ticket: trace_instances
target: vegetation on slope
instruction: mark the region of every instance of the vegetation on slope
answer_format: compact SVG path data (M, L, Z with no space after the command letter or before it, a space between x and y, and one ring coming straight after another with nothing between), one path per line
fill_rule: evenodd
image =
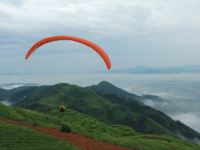
M116 124L122 124L130 127L136 130L136 131L151 134L157 134L178 136L179 135L183 136L189 139L200 139L200 134L183 124L177 121L175 121L160 111L154 109L148 106L143 105L142 103L138 101L138 97L123 90L119 93L120 89L115 87L109 83L105 82L100 83L100 88L98 89L99 85L88 88L84 88L73 85L65 84L59 84L52 86L44 86L40 87L30 95L23 100L19 101L16 105L22 107L39 111L46 112L59 105L63 104L69 108L80 112L93 117L107 123ZM107 89L108 92L102 91L102 83L105 89ZM95 90L92 90L92 87L95 88ZM115 91L118 91L116 95Z
M121 125L113 125L104 123L97 120L93 118L78 112L68 109L64 113L60 113L57 109L54 109L46 113L46 114L28 110L8 106L0 105L0 116L16 120L28 121L27 122L34 125L38 125L48 127L60 128L62 126L67 124L71 128L72 132L74 132L91 137L102 140L107 142L121 145L129 147L137 148L139 150L169 150L173 149L180 150L200 150L200 146L193 143L188 142L179 140L175 138L169 136L153 135L148 135L139 133L128 127Z
M47 134L40 133L24 127L14 126L16 125L11 125L1 122L0 123L0 150L42 150L47 149L56 150L61 149L74 150L78 150L78 149L64 141L45 135Z

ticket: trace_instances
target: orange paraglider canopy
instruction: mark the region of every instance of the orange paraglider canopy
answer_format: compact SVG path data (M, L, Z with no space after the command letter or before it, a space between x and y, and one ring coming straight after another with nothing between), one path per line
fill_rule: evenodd
M62 40L69 40L77 42L85 45L91 48L99 54L104 61L106 65L108 70L111 68L111 62L109 57L106 53L101 47L94 43L85 39L77 37L71 36L57 35L59 36L53 36L45 38L35 43L29 50L26 55L25 59L28 59L34 51L43 45L44 45L51 42Z

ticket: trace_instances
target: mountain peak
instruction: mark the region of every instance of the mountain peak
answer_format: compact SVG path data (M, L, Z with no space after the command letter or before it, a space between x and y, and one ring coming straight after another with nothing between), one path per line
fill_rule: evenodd
M136 95L128 92L122 89L117 87L111 83L107 81L101 81L99 84L91 86L88 88L97 92L99 92L105 94L109 94L116 95L120 97L126 98L136 100L140 99L138 98L140 97Z
M113 84L107 81L101 81L101 82L96 85L99 86L106 86L115 87Z

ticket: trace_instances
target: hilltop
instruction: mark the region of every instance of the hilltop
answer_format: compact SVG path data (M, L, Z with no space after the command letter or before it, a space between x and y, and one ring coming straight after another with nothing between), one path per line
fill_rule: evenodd
M180 150L199 150L200 146L190 142L180 140L173 137L169 136L150 134L144 134L137 132L130 128L126 126L122 125L113 125L105 123L86 115L70 109L67 109L64 113L60 113L57 109L52 109L51 111L44 113L38 112L10 106L5 106L0 104L0 123L1 121L0 135L7 134L6 136L10 137L0 141L0 148L8 148L6 145L9 143L9 149L21 149L41 149L45 147L51 146L52 149L61 149L65 148L71 150L76 149L63 141L59 141L56 139L49 139L46 134L42 134L26 128L24 127L13 126L3 123L2 122L1 117L6 118L10 120L17 120L22 122L34 128L38 128L40 132L44 128L53 129L51 131L60 130L62 126L68 126L74 134L78 134L86 136L86 138L90 137L95 140L100 140L109 143L120 145L129 148L140 150L169 150L173 149ZM90 143L88 143L88 147L90 147ZM25 138L21 136L27 136ZM53 143L57 141L57 144ZM70 134L69 132L65 134ZM4 126L2 129L2 125ZM71 137L69 140L71 141ZM40 140L40 142L36 142ZM18 143L14 142L18 141ZM87 148L84 150L88 150Z
M3 90L0 94L0 98L14 103L16 106L30 109L42 112L48 112L59 105L64 104L68 108L92 117L106 123L117 125L125 125L135 130L135 131L147 134L151 134L166 135L181 138L185 138L191 140L200 139L200 134L179 121L174 120L162 112L150 107L143 104L142 100L145 96L138 96L134 94L125 91L119 88L108 82L104 81L96 85L88 87L81 87L64 83L48 86L39 86L23 87L17 88L10 90ZM148 96L148 98L154 98L158 99L158 97Z

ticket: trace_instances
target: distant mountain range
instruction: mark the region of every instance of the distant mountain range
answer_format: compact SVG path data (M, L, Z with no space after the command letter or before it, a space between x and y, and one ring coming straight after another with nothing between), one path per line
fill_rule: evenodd
M120 124L125 125L134 129L139 132L151 134L158 134L169 135L181 138L183 137L191 140L196 139L200 139L200 134L189 127L185 125L179 121L175 121L171 118L162 112L150 107L143 104L143 100L148 99L159 101L163 101L159 97L151 95L140 96L130 93L119 88L108 82L104 81L96 85L88 87L81 87L64 83L48 86L25 86L9 90L0 89L0 101L7 102L16 106L30 109L35 110L42 112L47 112L61 104L63 104L67 107L71 109L90 116L104 122L111 124Z
M139 74L156 74L173 73L200 73L200 65L190 65L186 66L177 66L161 67L152 67L140 66L132 68L122 69L114 69L110 72L115 73L122 73Z

